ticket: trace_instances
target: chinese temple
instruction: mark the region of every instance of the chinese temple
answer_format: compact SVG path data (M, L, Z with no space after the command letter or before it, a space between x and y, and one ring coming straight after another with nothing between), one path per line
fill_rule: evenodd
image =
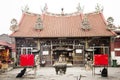
M56 14L48 12L46 7L43 11L43 13L41 14L32 13L27 11L23 11L21 19L19 23L18 24L16 19L14 19L12 20L10 29L13 31L11 35L11 36L15 38L16 50L17 57L18 59L18 64L19 62L19 56L22 54L39 54L40 58L40 62L44 60L45 62L46 60L46 66L51 66L58 60L60 56L64 57L64 62L65 60L68 64L68 66L78 66L82 65L87 61L85 60L89 60L93 61L93 55L96 54L108 54L110 60L111 54L111 46L112 36L113 38L116 34L111 30L111 17L109 20L105 20L104 16L102 12L103 11L98 10L94 12L90 13L83 13L79 8L77 12L67 14L65 13L63 7L62 10L61 14ZM89 59L85 56L88 56L89 54ZM34 52L35 50L36 52L36 53Z

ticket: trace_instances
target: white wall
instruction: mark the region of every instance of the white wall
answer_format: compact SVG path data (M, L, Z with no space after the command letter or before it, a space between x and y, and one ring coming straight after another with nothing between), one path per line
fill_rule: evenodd
M111 63L113 59L114 60L117 60L117 64L120 65L120 56L118 57L119 56L115 56L115 51L111 51Z

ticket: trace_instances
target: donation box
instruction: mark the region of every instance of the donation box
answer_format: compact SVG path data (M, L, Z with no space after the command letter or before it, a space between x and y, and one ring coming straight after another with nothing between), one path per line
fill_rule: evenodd
M94 55L94 65L97 66L108 66L108 54L98 54Z
M20 57L20 65L23 66L34 66L34 55L32 54L21 54Z

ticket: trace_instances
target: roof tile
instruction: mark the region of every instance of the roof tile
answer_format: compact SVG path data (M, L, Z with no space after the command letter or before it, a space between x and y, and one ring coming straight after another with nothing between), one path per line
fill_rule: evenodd
M25 15L24 13L21 21L19 25L19 30L11 34L11 36L18 37L42 37L40 38L45 37L85 37L102 36L112 36L116 35L114 34L110 31L107 30L106 27L105 21L102 13L96 14L94 13L86 14L88 18L89 23L91 27L92 28L88 31L85 31L81 29L82 16L84 15L80 14L79 14L67 16L66 15L62 16L58 15L60 16L46 14L42 14L41 17L43 21L43 30L37 30L34 28L35 26L36 21L38 17L38 15L34 15L25 13Z

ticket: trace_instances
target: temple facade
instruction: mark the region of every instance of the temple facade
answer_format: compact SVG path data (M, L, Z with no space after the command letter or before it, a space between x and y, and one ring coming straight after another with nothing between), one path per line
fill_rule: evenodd
M22 17L20 22L18 24L16 19L14 19L11 21L11 25L10 29L14 32L10 35L15 38L16 52L17 62L19 65L19 56L22 54L39 54L40 58L40 62L44 61L46 62L46 66L50 66L54 65L55 62L58 61L61 56L62 56L69 66L77 66L84 65L89 59L89 61L93 61L93 58L94 54L108 54L109 56L109 60L111 60L111 44L112 38L116 35L110 28L109 21L105 20L104 16L102 12L97 12L87 13L85 14L79 11L74 13L69 14L65 14L63 11L61 14L55 14L47 12L43 12L42 14L38 14L27 12L23 12Z

